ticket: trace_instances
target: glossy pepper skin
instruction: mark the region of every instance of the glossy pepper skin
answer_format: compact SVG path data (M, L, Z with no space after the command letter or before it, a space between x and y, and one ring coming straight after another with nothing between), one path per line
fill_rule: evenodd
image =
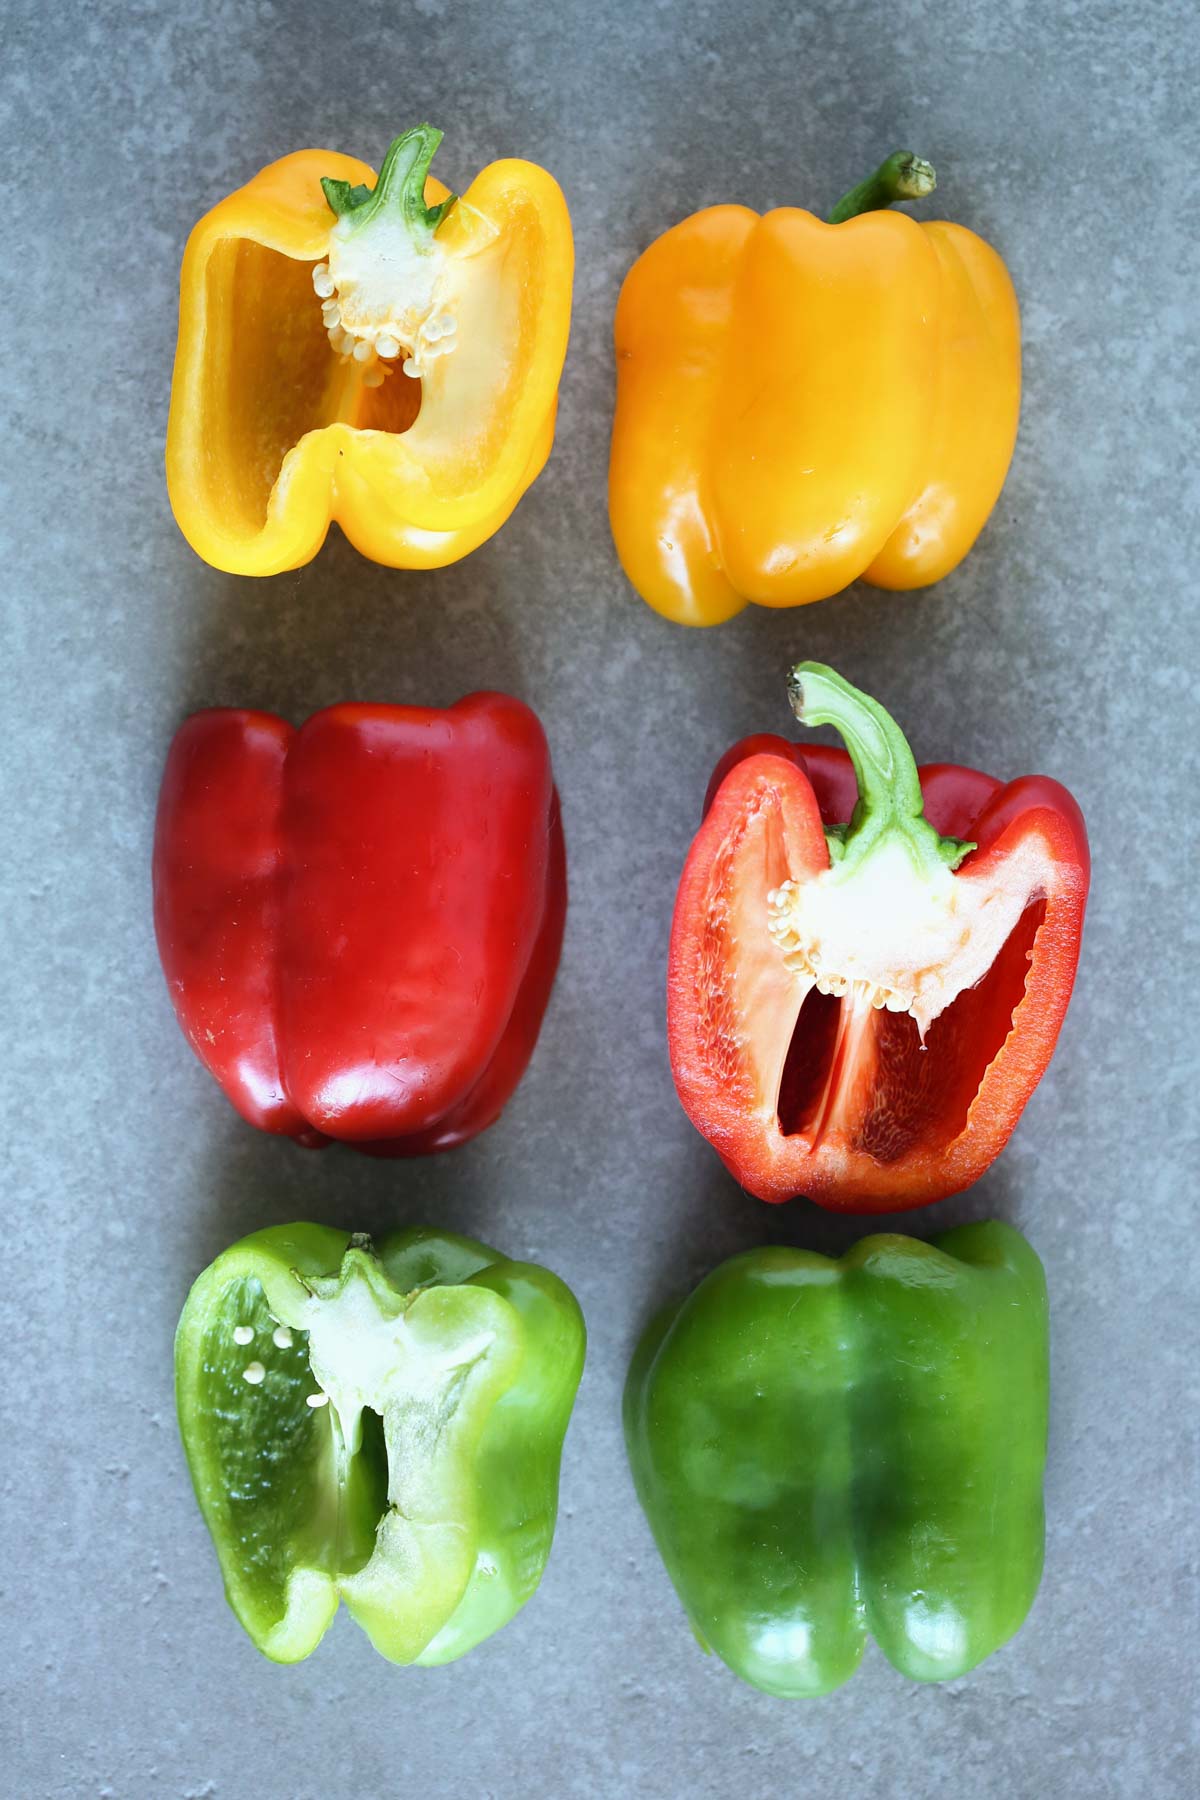
M787 608L832 596L859 578L888 590L920 588L941 579L967 554L995 505L1012 456L1020 398L1019 314L1011 281L998 255L969 229L875 209L931 190L932 169L900 154L835 209L835 224L793 207L758 215L742 205L710 207L667 231L636 262L622 288L616 315L617 399L610 467L610 520L619 557L632 584L652 607L675 622L707 626L730 618L748 603Z
M668 1038L675 1085L685 1110L745 1190L770 1203L804 1194L825 1208L879 1213L931 1203L972 1184L1002 1150L1053 1052L1073 987L1090 875L1086 831L1077 805L1058 783L1036 775L1005 783L978 771L939 763L918 770L900 730L884 709L822 665L802 664L791 675L792 705L805 724L832 724L844 734L849 751L761 736L738 743L719 763L678 890L668 958Z
M174 516L194 550L216 568L243 575L270 575L311 561L335 519L361 553L379 563L406 568L436 568L461 558L500 528L549 456L570 315L574 247L566 204L552 176L529 162L506 160L487 166L459 200L426 173L442 133L422 125L393 142L378 182L369 166L337 152L305 149L272 164L206 215L190 234L181 272L179 330L165 457Z
M380 1241L304 1223L255 1232L218 1257L192 1287L176 1333L175 1366L179 1425L199 1505L219 1558L229 1604L257 1648L276 1662L296 1663L316 1648L342 1600L382 1655L397 1663L441 1664L457 1659L506 1623L538 1587L554 1535L561 1450L584 1360L585 1332L580 1310L566 1285L540 1266L510 1261L474 1240L423 1229L401 1231Z
M733 1257L651 1327L635 1355L625 1393L625 1433L634 1481L661 1555L698 1638L740 1677L768 1694L795 1698L828 1693L855 1673L870 1634L901 1674L918 1681L954 1680L994 1652L1020 1628L1036 1595L1044 1556L1042 1481L1047 1433L1048 1329L1045 1278L1036 1255L1016 1230L996 1222L960 1226L927 1244L895 1235L868 1237L837 1262L804 1250L776 1246Z
M462 1144L500 1116L532 1053L557 966L566 909L565 852L548 746L531 709L504 695L480 692L447 709L344 704L316 713L298 730L274 715L235 709L205 711L184 722L169 752L159 800L153 870L156 934L171 999L187 1039L244 1119L312 1146L333 1138L384 1154L417 1154Z

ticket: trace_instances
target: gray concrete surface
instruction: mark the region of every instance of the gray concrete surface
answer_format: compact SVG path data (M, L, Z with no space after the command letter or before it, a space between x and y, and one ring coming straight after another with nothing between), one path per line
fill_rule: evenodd
M50 4L5 0L0 88L8 201L1 333L4 905L3 1612L3 1791L21 1800L342 1800L830 1794L861 1800L1060 1795L1172 1800L1195 1780L1195 943L1196 379L1195 11L1187 4L715 5L493 4ZM630 1492L617 1418L625 1360L650 1304L736 1249L765 1239L843 1247L861 1228L802 1205L774 1212L741 1195L677 1108L665 1053L662 974L673 891L712 760L738 734L788 727L781 672L799 654L833 661L899 713L922 756L1059 776L1082 800L1097 869L1079 986L1055 1062L1005 1156L970 1195L901 1221L919 1232L998 1212L1022 1226L1046 1261L1053 1308L1053 1408L1046 1580L1020 1637L970 1678L936 1691L906 1685L874 1650L853 1684L823 1703L775 1703L743 1687L694 1647ZM462 1154L409 1166L301 1152L242 1126L188 1053L169 1010L152 942L148 881L152 813L163 753L179 719L205 702L253 703L296 716L346 696L443 703L482 683L520 692L546 720L565 802L573 901L562 971L535 1062L504 1122ZM994 521L968 563L932 594L901 600L861 590L799 614L749 613L717 632L691 635L652 616L622 580L608 537L603 492L612 397L611 315L623 271L664 225L714 200L825 204L896 144L927 153L942 174L937 209L978 229L1007 255L1024 305L1026 399L1015 465ZM267 160L313 142L376 158L394 130L427 115L447 131L437 170L459 186L496 154L526 154L557 173L573 210L580 266L557 446L547 472L501 535L460 566L425 577L373 568L335 534L312 567L260 584L224 577L198 562L174 528L161 475L179 256L191 222ZM309 1663L283 1671L259 1659L228 1614L175 1436L171 1334L190 1280L247 1229L300 1215L360 1228L437 1219L549 1264L575 1286L591 1327L591 1355L566 1451L559 1536L543 1589L514 1624L456 1668L395 1671L343 1616Z

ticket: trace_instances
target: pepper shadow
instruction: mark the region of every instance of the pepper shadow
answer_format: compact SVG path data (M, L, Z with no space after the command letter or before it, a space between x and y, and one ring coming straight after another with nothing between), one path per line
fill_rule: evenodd
M179 645L174 673L175 726L190 713L207 706L244 706L277 712L297 724L322 707L347 700L445 707L480 687L522 694L522 666L502 601L513 580L516 545L491 540L462 562L443 569L416 571L387 569L364 558L334 525L313 562L296 571L269 578L230 577L195 560L173 603L184 613L171 640Z
M1004 1153L970 1189L939 1202L903 1211L853 1214L829 1211L802 1197L780 1205L763 1203L740 1186L697 1132L694 1143L683 1151L677 1189L688 1201L671 1230L660 1235L644 1265L648 1273L636 1317L631 1320L625 1349L627 1361L644 1332L663 1308L686 1298L706 1275L734 1255L761 1247L786 1245L838 1259L863 1238L883 1233L909 1235L927 1241L962 1223L1001 1219L1020 1227L1019 1155L1010 1163Z
M429 1226L495 1244L495 1208L490 1202L488 1169L495 1156L480 1140L435 1156L393 1159L370 1156L338 1143L314 1151L262 1132L244 1122L217 1096L231 1117L212 1130L193 1185L198 1197L187 1230L191 1267L196 1274L238 1239L263 1228L306 1221L350 1232L363 1231L377 1239L412 1226Z

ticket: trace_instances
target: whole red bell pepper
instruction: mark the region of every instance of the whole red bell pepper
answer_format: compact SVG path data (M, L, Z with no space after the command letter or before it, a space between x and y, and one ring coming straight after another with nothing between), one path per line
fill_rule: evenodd
M683 1107L745 1189L774 1203L803 1194L831 1209L882 1212L929 1203L969 1186L1000 1153L1051 1056L1074 982L1088 886L1089 855L1082 815L1066 789L1043 777L1025 777L1005 785L978 771L941 763L918 769L899 729L883 708L820 664L801 664L790 676L792 707L804 725L833 724L848 750L757 736L736 744L718 765L680 883L672 929L668 981L668 1032L673 1073Z
M335 1138L379 1154L415 1154L459 1145L495 1121L514 1089L533 1050L559 958L566 908L565 856L558 801L544 732L530 708L506 696L480 692L445 710L349 703L320 711L298 730L274 715L236 709L203 711L184 723L169 752L158 807L153 869L156 934L171 997L187 1039L243 1117L263 1129L314 1146Z

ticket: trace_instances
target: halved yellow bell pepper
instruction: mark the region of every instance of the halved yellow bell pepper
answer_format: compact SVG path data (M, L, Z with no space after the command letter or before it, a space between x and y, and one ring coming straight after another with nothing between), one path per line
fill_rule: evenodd
M377 181L367 165L331 151L307 150L282 158L214 208L192 231L182 266L179 329L166 452L168 486L175 517L192 547L213 566L238 574L266 575L297 567L314 557L334 519L364 555L394 567L435 567L457 560L496 531L543 467L552 444L558 387L568 338L573 266L571 225L563 194L549 173L523 160L493 162L458 200L426 173L442 133L423 125L394 141Z
M926 586L950 571L972 547L1001 490L1014 447L1020 394L1019 315L1012 284L998 255L974 233L950 222L922 223L880 208L933 190L933 170L920 160L899 152L835 208L830 224L794 207L759 215L740 205L710 207L667 231L636 262L623 285L615 322L618 386L610 471L610 516L616 546L629 579L651 606L673 620L701 626L729 618L750 602L785 608L829 597L859 578L892 590Z

